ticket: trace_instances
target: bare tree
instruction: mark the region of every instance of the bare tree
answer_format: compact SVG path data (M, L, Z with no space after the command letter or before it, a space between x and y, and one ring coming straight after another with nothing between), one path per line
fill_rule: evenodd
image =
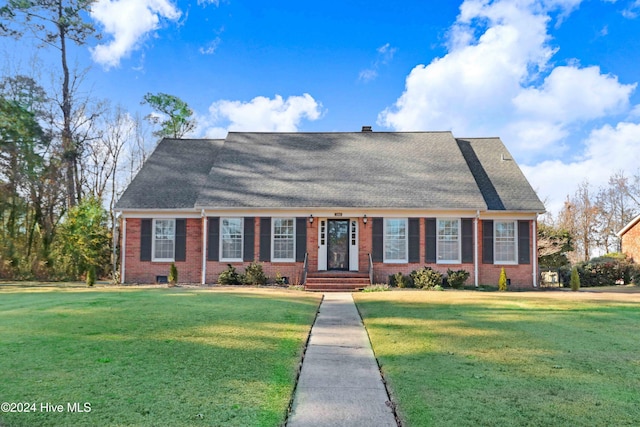
M593 197L590 192L588 182L584 181L578 188L574 196L568 197L559 215L559 219L558 224L563 230L567 230L572 237L575 250L568 255L571 262L586 261L590 259L592 251L597 243L597 236L599 224L599 211L592 199Z
M91 6L96 0L8 0L0 9L0 17L3 21L0 25L0 34L19 38L27 31L41 41L43 45L55 48L60 52L60 63L62 72L60 109L62 113L62 130L61 134L62 158L65 171L65 182L67 203L69 207L77 205L79 194L76 189L77 177L77 166L79 155L77 144L74 140L72 131L73 115L73 108L72 85L67 57L67 46L68 40L82 46L96 32L92 24L84 21L83 16L89 11Z
M595 203L598 209L599 235L599 243L603 250L607 252L621 252L621 241L615 234L621 229L639 213L640 209L640 204L634 198L634 194L633 181L626 176L623 171L618 171L609 178L608 185L600 189L597 195Z

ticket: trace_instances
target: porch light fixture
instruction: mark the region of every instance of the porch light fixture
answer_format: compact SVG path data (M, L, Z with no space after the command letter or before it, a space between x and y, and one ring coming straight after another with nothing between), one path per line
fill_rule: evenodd
M363 217L363 223L366 225L368 221L366 213Z
M312 213L309 218L309 223L312 224L313 224L314 220Z

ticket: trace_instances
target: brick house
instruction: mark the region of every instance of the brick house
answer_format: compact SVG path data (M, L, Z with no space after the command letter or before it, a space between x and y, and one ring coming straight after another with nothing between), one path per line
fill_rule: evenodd
M261 262L267 275L273 277L278 273L298 283L312 277L361 275L376 283L386 282L389 274L411 271L426 265L440 271L464 269L471 273L469 283L496 285L503 266L513 287L537 287L536 217L546 209L499 138L454 138L451 132L373 132L365 126L362 132L332 133L264 133L230 132L225 139L162 140L117 203L121 233L121 278L123 282L151 283L167 275L171 261L177 265L181 282L213 283L229 263L241 270L252 261Z
M616 234L621 240L621 249L628 257L633 259L636 262L640 262L640 214L632 220L621 230Z

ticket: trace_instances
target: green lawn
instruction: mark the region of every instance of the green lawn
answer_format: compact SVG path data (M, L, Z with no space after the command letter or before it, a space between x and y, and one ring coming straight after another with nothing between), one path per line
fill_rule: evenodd
M0 426L116 426L120 425L189 426L276 426L284 421L303 347L320 301L320 295L288 291L264 290L224 290L109 288L87 289L23 288L4 286L0 288L0 402L35 402L35 413L0 413ZM90 403L90 412L70 413L66 404L77 402L85 410L84 402ZM64 413L45 413L47 403L64 406Z
M640 294L580 293L562 292L485 293L471 291L417 292L408 291L359 294L354 295L400 416L407 426L611 426L636 425L640 419Z

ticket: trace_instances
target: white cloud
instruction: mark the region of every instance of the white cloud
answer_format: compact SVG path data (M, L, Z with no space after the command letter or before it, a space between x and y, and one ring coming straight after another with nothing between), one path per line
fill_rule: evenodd
M639 147L640 123L622 122L614 126L606 125L592 131L584 142L585 149L583 154L574 161L548 160L533 166L521 166L523 171L542 199L548 198L547 210L556 214L562 207L567 195L573 195L579 184L587 180L591 184L597 187L604 185L613 174L621 170L627 171L628 175L636 174L639 170L640 164L640 151Z
M377 71L373 69L364 69L366 70L362 70L359 74L359 78L358 79L362 81L367 82L374 80L378 75Z
M640 113L640 106L631 106L629 100L637 85L621 83L616 76L602 73L598 66L581 66L576 59L558 67L551 60L558 47L553 46L548 27L555 18L556 25L580 5L581 0L465 0L456 21L450 28L446 55L433 59L428 65L417 65L406 78L405 89L394 105L380 113L377 124L398 130L452 130L456 136L500 136L521 164L535 165L523 167L528 177L543 199L549 197L551 211L587 177L597 186L605 184L612 173L627 169L631 175L639 162L640 125L635 124ZM615 118L626 114L628 122L616 125ZM579 140L578 134L590 134L587 139ZM599 129L589 130L598 123ZM608 119L612 124L603 126Z
M434 59L429 65L417 65L406 79L405 91L392 107L388 108L379 115L378 124L399 130L440 129L452 130L459 135L499 134L519 150L531 152L530 140L522 139L532 131L517 131L527 125L536 124L536 131L545 144L535 144L541 152L567 135L567 126L627 109L629 96L636 86L620 84L615 76L601 74L598 67L581 68L576 64L552 68L550 60L556 50L549 43L547 27L550 20L549 7L560 8L562 14L578 6L579 0L553 1L467 0L461 5L459 17L449 33L449 51L444 57ZM543 83L536 87L535 82L546 73Z
M534 117L544 119L552 122L569 123L579 120L590 120L626 110L629 106L629 97L637 85L626 85L620 84L615 76L601 74L599 67L578 68L570 66L561 66L553 69L540 88L528 88L521 91L513 100L518 112L528 117Z
M377 53L376 60L372 63L370 68L361 71L358 78L360 81L367 82L374 80L378 75L378 69L383 65L387 65L393 58L398 48L391 47L390 43L387 43L376 49Z
M214 53L217 49L221 41L220 37L216 37L215 39L210 42L205 46L199 48L199 52L202 54L206 55L210 55Z
M197 0L197 4L200 6L206 6L212 4L216 6L217 8L219 5L219 0Z
M634 19L637 18L640 12L640 0L636 0L632 2L622 11L622 15L626 18L630 19Z
M537 72L545 67L554 50L547 45L548 36L546 32L547 16L530 12L530 8L519 8L515 2L500 1L489 4L485 1L466 1L461 7L460 14L450 33L449 53L443 57L434 59L429 65L417 65L407 77L405 91L393 107L387 109L379 115L378 124L399 130L436 129L452 129L458 134L473 135L503 126L512 109L511 100L522 90L522 86L535 77ZM489 25L478 38L475 34L478 26Z
M181 13L170 0L98 0L91 8L91 17L103 27L103 32L111 36L112 40L105 44L100 44L90 50L93 60L108 69L119 65L122 58L129 56L132 51L138 48L142 40L151 32L159 28L161 19L166 19L174 21L180 19Z
M322 106L309 93L301 96L291 96L284 100L282 96L277 95L272 99L260 96L255 98L248 102L224 100L214 102L209 108L209 115L202 120L202 132L208 137L223 137L227 131L285 132L295 132L303 119L314 121L320 118Z

